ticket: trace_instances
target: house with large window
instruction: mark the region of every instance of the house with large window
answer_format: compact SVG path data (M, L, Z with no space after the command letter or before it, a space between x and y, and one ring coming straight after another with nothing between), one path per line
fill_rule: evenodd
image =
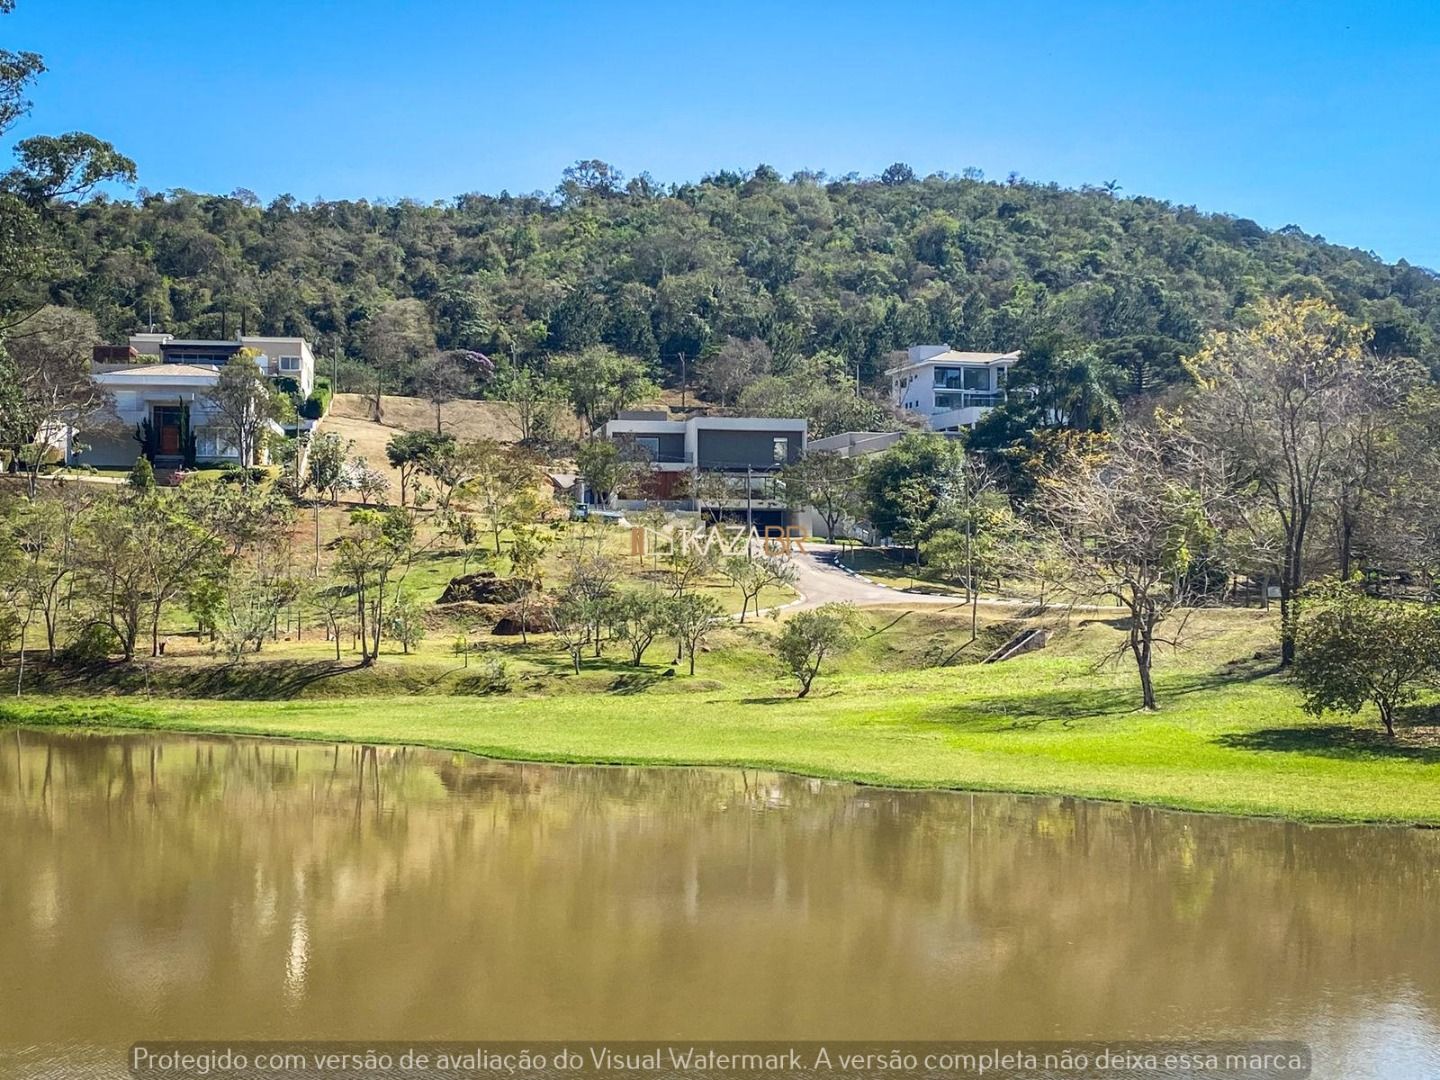
M1021 358L1018 351L1006 353L960 352L942 344L909 347L905 362L891 371L892 402L897 408L920 415L932 431L953 432L971 427L992 408L1005 401L1008 371Z
M699 416L672 420L666 410L629 410L604 425L596 434L625 448L634 459L648 465L646 500L629 500L639 505L651 502L682 504L713 517L749 517L757 524L787 524L788 510L775 481L781 468L798 460L806 450L808 426L806 419Z
M197 366L221 366L243 350L248 349L257 354L256 361L263 373L273 378L294 380L301 396L308 396L314 388L316 362L308 342L300 337L277 337L241 335L232 340L195 340L179 339L165 333L140 333L129 336L129 347L141 358L151 358L161 364L179 364Z
M131 334L127 346L97 345L92 357L92 375L109 397L109 407L85 419L80 427L50 435L67 464L128 468L142 453L159 469L182 469L200 464L238 462L238 450L229 443L209 401L222 367L247 350L261 373L303 399L315 386L315 357L304 338L242 335L232 340L192 340L161 333ZM284 428L272 423L275 433L284 434Z
M80 428L63 432L63 453L66 464L102 467L129 467L142 453L160 470L182 469L200 464L239 463L238 451L230 444L208 398L219 378L219 367L171 363L167 364L132 364L96 372L94 379L109 395L109 407L88 418ZM271 422L273 432L283 434L283 428Z

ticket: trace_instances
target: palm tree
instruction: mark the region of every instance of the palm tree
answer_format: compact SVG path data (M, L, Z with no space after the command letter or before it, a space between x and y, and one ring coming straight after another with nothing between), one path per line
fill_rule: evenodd
M1114 366L1093 352L1068 353L1058 358L1052 370L1054 380L1049 389L1049 410L1057 423L1079 430L1103 431L1119 418L1121 410L1116 394L1121 375Z

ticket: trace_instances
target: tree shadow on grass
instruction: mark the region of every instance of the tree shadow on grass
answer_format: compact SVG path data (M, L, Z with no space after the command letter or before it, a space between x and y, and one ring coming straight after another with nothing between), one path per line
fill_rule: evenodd
M1408 741L1403 730L1393 739L1382 730L1356 727L1344 724L1316 724L1302 727L1266 729L1221 735L1214 742L1228 748L1264 752L1297 753L1346 760L1406 760L1426 764L1440 763L1440 746Z
M31 692L89 694L109 690L127 696L153 695L163 697L238 700L282 700L297 697L316 682L360 670L364 666L355 661L313 660L250 660L240 663L176 666L167 661L140 659L128 663L119 661L70 666L62 662L37 664Z
M618 674L608 687L609 692L619 695L630 695L642 693L666 678L665 672L631 667L629 669ZM673 669L668 669L671 673L673 678Z
M325 679L362 669L363 665L357 662L313 661L268 661L263 664L236 664L199 669L187 674L182 686L175 689L182 696L196 698L263 700L281 700L297 697L310 686Z
M985 696L970 702L939 708L926 715L931 722L994 731L1028 731L1056 721L1066 729L1078 721L1116 719L1142 712L1138 681L1111 686L1059 686L1046 690ZM1168 705L1196 693L1212 692L1258 680L1275 673L1272 664L1240 660L1209 672L1165 676L1156 681L1161 717Z

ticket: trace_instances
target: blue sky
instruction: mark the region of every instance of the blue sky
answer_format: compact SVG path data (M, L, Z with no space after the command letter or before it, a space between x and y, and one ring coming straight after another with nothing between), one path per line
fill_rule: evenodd
M1420 0L1202 3L1008 0L941 4L823 3L637 4L371 2L19 0L15 13L0 18L0 43L41 52L51 69L33 93L36 107L20 134L80 129L108 138L137 160L145 187L312 197L445 198L465 191L550 190L573 160L598 156L630 175L646 169L660 181L693 179L721 167L873 173L900 159L923 173L968 167L1073 185L1117 179L1122 189L1308 230L1395 259L1440 268L1440 5Z

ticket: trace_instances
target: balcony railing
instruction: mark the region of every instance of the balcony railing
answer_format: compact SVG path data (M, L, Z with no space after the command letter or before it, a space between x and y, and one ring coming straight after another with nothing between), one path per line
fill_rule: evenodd
M991 408L1002 404L1006 399L1005 390L984 392L976 391L954 392L948 393L943 401L937 393L935 404L936 411L946 411L965 408Z
M631 460L643 462L647 465L694 465L694 458L683 450L663 450L658 452L645 446L639 446L630 451Z

